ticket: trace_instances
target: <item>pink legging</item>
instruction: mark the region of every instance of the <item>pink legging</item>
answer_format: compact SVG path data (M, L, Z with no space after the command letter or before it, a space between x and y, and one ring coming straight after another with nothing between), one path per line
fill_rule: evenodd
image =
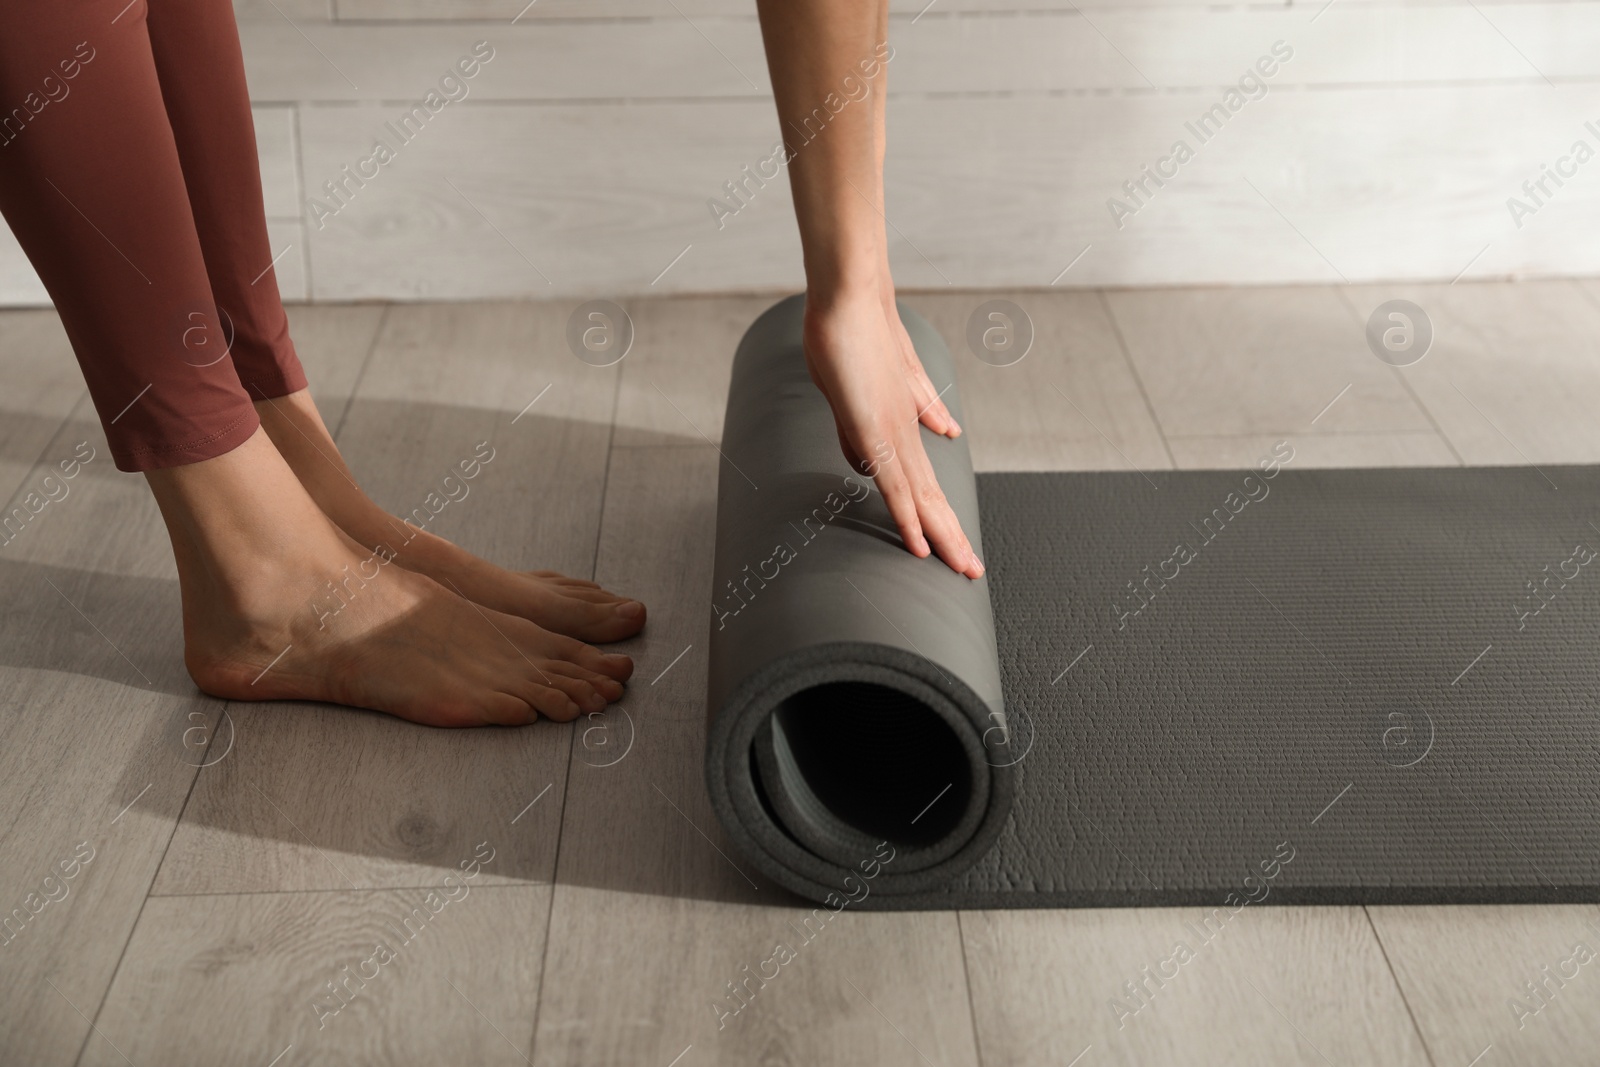
M250 106L233 10L229 0L40 0L5 6L5 28L0 33L0 210L36 269L62 318L119 468L132 471L182 465L218 456L241 444L260 425L252 402L301 390L307 384L289 335L271 262Z

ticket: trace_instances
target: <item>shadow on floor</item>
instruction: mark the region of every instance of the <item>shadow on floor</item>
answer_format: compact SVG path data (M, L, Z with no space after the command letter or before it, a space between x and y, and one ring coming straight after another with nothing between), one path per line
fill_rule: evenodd
M116 759L117 795L135 796L158 773L194 781L153 891L157 894L438 885L483 841L495 848L496 860L485 869L498 879L550 883L560 861L561 883L642 894L771 904L796 902L775 885L752 889L709 811L702 782L703 720L694 708L651 708L647 684L635 678L627 704L644 724L631 766L603 772L586 763L577 733L586 723L453 731L422 727L376 713L308 703L227 703L205 696L188 679L182 660L180 593L175 578L134 576L63 564L76 542L95 543L101 532L83 528L119 514L145 553L159 549L154 504L108 464L79 483L73 509L53 516L46 562L0 558L0 669L67 676L43 688L18 673L10 689L17 713L74 714L73 704L158 700L153 724L132 751L112 757L86 750L83 758ZM340 444L382 503L425 498L437 477L481 440L493 440L497 458L467 497L440 516L439 532L475 546L513 545L496 557L514 567L534 567L542 544L554 545L552 565L587 578L595 560L609 443L607 426L530 414L510 427L508 413L430 404L365 402ZM709 500L675 498L651 517L657 529L707 526ZM710 449L704 441L684 439L678 447ZM104 554L86 550L82 559L103 565ZM632 784L614 789L624 771Z

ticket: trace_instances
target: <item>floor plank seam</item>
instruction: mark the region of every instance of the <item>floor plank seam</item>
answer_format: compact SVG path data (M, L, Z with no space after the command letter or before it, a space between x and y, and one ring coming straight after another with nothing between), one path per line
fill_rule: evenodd
M616 426L622 388L626 372L625 368L618 374L614 388L612 406L610 414L606 460L599 493L599 512L597 519L593 554L591 564L590 580L595 582L598 571L598 561L604 528L606 495L615 448Z
M1169 442L1167 432L1156 412L1150 399L1141 375L1133 359L1120 324L1104 289L1094 289L1096 296L1112 330L1125 363L1138 389L1145 408L1157 433L1169 462L1169 469L1179 469Z
M158 900L258 897L268 897L288 895L336 894L371 894L435 890L449 887L442 881L437 883L408 885L344 887L321 887L302 889L270 889L201 892L149 893L147 898ZM540 888L554 886L554 881L534 880L487 884L477 886L475 890Z
M12 493L7 496L3 514L10 515L13 509L18 506L18 498L27 488L40 468L48 462L47 458L53 451L63 432L73 421L79 410L89 397L86 388L79 395L77 399L41 447L38 454L22 475Z
M1571 288L1576 288L1581 298L1600 311L1600 297L1591 291L1590 286L1585 284L1586 279L1569 277L1564 279Z
M330 436L337 442L340 434L356 401L368 369L374 357L387 325L393 306L393 302L386 302L383 306L381 313L356 376L346 397L336 424L330 431Z
M1304 433L1286 429L1271 429L1258 431L1199 434L1174 434L1169 437L1173 441L1188 441L1277 436L1282 434L1295 433L1297 438L1307 440L1324 439L1409 436L1425 436L1431 433L1440 436L1434 431L1417 429L1413 430L1339 430Z
M574 749L580 737L574 727L569 740L560 806L556 823L557 838L551 871L551 890L544 931L536 998L531 1026L527 1060L532 1064L537 1054L538 1026L546 993L545 983L553 931L553 915L557 892L561 848L564 838L565 810L569 792ZM597 580L599 556L603 535L610 472L615 452L616 418L620 403L622 385L626 371L625 367L617 376L613 397L606 460L600 493L590 580Z
M78 1053L73 1062L75 1066L81 1065L91 1038L98 1032L98 1021L108 1001L146 907L151 899L151 891L157 880L198 781L200 768L195 766L181 808L171 822L167 840L161 851L161 855L151 873L149 883L141 899L139 908L129 927L116 963L112 969Z
M1416 406L1427 419L1434 433L1450 452L1460 466L1467 466L1464 458L1448 435L1444 433L1433 411L1424 401L1400 367L1392 367L1392 373L1400 382ZM1349 295L1346 287L1335 287L1339 299L1350 312L1357 324L1361 322L1360 312Z
M1410 1004L1403 985L1400 981L1378 930L1367 906L1363 905L1361 909L1382 955L1396 990L1406 1010L1409 1019L1431 1067L1436 1067L1436 1062L1431 1049Z
M970 975L970 966L967 954L962 910L957 910L955 914L957 923L958 937L958 948L960 952L963 966L963 978L972 1030L974 1050L979 1067L984 1064L984 1059Z
M559 878L559 864L561 847L564 836L565 809L573 760L572 748L577 744L578 734L574 728L569 742L560 808L557 820L557 841L554 855L552 859L550 899L547 908L536 997L530 1031L530 1038L527 1059L530 1064L534 1063L537 1049L538 1025L546 990L545 982L552 935L554 906L556 901Z

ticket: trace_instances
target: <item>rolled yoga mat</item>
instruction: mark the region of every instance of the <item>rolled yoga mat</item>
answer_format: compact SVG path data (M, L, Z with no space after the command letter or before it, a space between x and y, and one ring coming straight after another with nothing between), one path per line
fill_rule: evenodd
M1296 471L1294 440L1278 442L1248 471L973 474L966 442L922 434L941 485L988 570L976 583L904 550L882 499L842 458L829 406L808 378L801 345L802 297L779 302L749 328L735 359L721 446L708 697L707 783L715 812L743 858L782 886L835 907L906 909L1276 903L1569 902L1600 900L1600 468L1589 466ZM928 322L900 309L925 368L959 422L963 413L951 355Z

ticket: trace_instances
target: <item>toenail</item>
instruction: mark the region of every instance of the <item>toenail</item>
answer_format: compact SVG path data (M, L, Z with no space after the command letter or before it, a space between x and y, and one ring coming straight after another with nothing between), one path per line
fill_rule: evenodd
M617 605L616 614L620 617L626 619L638 619L644 614L644 605L635 601L627 601Z

